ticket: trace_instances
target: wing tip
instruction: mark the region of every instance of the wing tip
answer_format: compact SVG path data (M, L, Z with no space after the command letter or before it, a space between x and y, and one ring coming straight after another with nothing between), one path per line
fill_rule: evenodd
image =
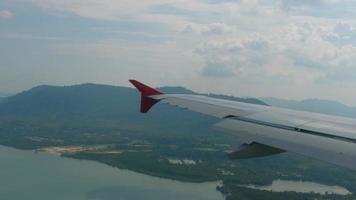
M154 95L158 95L163 94L162 92L158 90L144 84L136 80L132 79L130 79L129 82L134 86L141 92L141 95L146 97Z
M151 98L150 97L150 96L164 94L158 90L144 84L136 80L132 79L129 80L129 81L133 86L137 88L141 94L141 103L140 112L143 113L147 113L153 105L154 105L159 101Z

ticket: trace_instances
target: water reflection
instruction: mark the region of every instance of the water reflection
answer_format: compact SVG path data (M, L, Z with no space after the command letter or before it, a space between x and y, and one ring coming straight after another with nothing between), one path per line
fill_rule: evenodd
M264 186L250 185L245 185L244 187L261 190L277 192L286 192L291 191L301 193L310 193L327 194L331 194L348 195L352 193L345 188L338 186L330 186L317 183L313 182L295 181L283 180L274 180L271 185Z

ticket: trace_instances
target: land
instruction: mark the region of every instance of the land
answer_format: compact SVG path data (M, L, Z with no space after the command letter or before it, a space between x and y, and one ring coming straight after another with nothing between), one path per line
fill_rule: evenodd
M339 195L301 194L293 192L283 192L279 193L246 188L240 185L256 184L261 185L270 184L273 180L278 179L313 181L328 185L339 185L345 187L354 194L356 193L356 173L352 171L289 153L257 159L236 161L227 159L226 152L237 148L240 144L236 137L211 129L211 125L218 121L214 118L164 105L159 105L153 108L151 112L145 115L138 113L139 97L134 89L102 85L86 84L67 87L41 86L4 99L0 104L0 144L18 148L59 154L63 156L79 159L94 160L112 166L160 177L183 181L200 182L221 180L223 184L216 189L227 195L225 199L356 199L356 195ZM260 104L266 104L256 99L248 99L209 94L210 96ZM194 93L183 88L161 88L167 92Z

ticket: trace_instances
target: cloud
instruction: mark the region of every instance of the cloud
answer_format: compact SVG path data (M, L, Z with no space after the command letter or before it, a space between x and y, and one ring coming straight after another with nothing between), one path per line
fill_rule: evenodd
M311 0L313 1L307 0L281 0L280 3L281 9L282 9L286 11L290 11L292 9L304 9L316 7L320 7L326 5L326 3L329 1L323 0Z
M327 35L325 37L327 40L337 45L346 45L350 44L351 45L356 46L356 26L353 24L351 24L343 22L340 22L336 24L331 32Z
M267 17L277 11L273 5L262 3L258 0L224 1L217 3L212 3L208 1L196 0L157 0L153 1L131 0L120 0L116 1L106 0L30 0L36 5L50 12L70 13L82 17L106 20L134 20L150 22L162 23L171 25L176 30L181 30L188 25L192 23L201 24L212 24L209 29L211 32L223 30L220 23L227 20L233 22L243 20L244 16L250 16L255 18L262 17Z
M316 96L322 93L327 97L330 90L338 91L336 86L342 82L354 84L356 69L352 64L356 62L356 26L354 10L356 2L349 0L342 1L330 0L276 0L272 1L260 0L161 0L150 1L130 0L30 0L32 6L35 5L38 16L50 16L52 20L40 22L40 26L49 27L47 23L65 19L67 23L60 23L59 31L48 33L46 27L42 33L44 38L30 32L36 29L37 22L26 21L26 26L19 26L21 33L3 28L0 36L20 40L31 40L45 38L53 55L52 60L59 60L59 65L65 60L75 60L73 65L92 65L93 73L105 74L104 81L113 76L113 72L105 73L99 66L103 66L102 61L112 71L121 76L112 80L132 78L127 76L137 76L158 85L174 84L187 86L202 92L213 79L220 83L209 87L216 92L224 92L229 94L259 96L305 97ZM62 32L71 32L67 41L61 40ZM81 35L70 27L80 23ZM98 66L87 62L88 58L95 60ZM55 56L62 56L68 59L55 59ZM70 18L71 22L68 26L66 18ZM19 48L24 43L20 41ZM41 58L28 60L43 60Z
M355 26L348 21L336 22L327 18L322 20L310 16L305 10L316 11L327 6L345 8L353 1L318 0L314 1L302 0L279 0L266 2L261 0L220 1L179 0L168 0L146 1L133 0L129 1L91 0L32 0L32 2L52 12L70 12L82 17L110 20L123 20L146 21L158 23L165 23L180 32L174 32L167 33L174 36L169 38L170 42L182 44L184 51L189 51L189 48L194 49L196 54L202 58L205 65L210 67L212 62L216 66L229 66L229 68L251 73L255 70L260 71L268 71L275 75L279 73L283 76L290 75L282 70L272 71L278 67L272 65L282 65L290 71L298 71L300 67L312 70L318 70L335 68L340 65L354 62L351 45L355 44ZM294 16L294 13L286 14L280 11L280 7L286 10L297 10L298 16ZM137 35L137 40L144 37ZM131 37L135 38L132 34L128 33Z
M106 0L31 0L34 4L46 10L51 13L70 13L81 17L105 20L127 20L151 22L159 23L170 24L174 27L177 26L184 27L180 24L186 24L185 17L174 15L178 13L169 13L161 7L175 8L174 5L180 3L184 3L188 0L160 0L152 1L130 0L120 0L116 1ZM160 8L162 9L153 10L156 8Z
M345 0L341 1L337 0L280 0L279 4L281 10L288 13L292 15L307 16L311 16L323 18L341 18L348 19L351 17L355 17L356 15L354 11L356 2L352 0Z
M267 41L258 36L254 36L250 36L242 37L236 37L222 38L211 40L207 42L198 47L195 52L200 55L205 59L208 64L203 70L203 75L211 75L211 73L207 74L205 70L209 68L209 72L215 72L219 75L224 74L225 76L228 74L235 74L236 76L243 77L255 76L255 75L260 73L263 69L263 65L268 62L270 58L271 50ZM222 68L221 70L217 69L212 68Z
M276 82L286 84L297 85L325 83L326 78L329 82L336 82L341 80L343 72L349 72L356 73L356 68L352 67L356 60L356 47L351 43L336 43L330 40L330 34L342 39L344 34L347 37L353 34L353 29L348 25L344 25L341 29L339 24L323 24L311 22L296 22L282 26L276 27L263 34L261 33L230 35L224 35L224 37L214 38L205 42L196 48L195 52L204 58L208 64L203 69L202 75L208 76L227 77L232 74L242 80L255 81L267 83ZM355 76L345 76L350 80Z
M202 24L196 24L192 23L190 24L189 24L184 28L183 33L191 33L203 35L219 35L232 33L237 30L236 29L236 28L232 26L230 26L224 23L220 23Z
M222 65L218 63L208 62L204 68L202 70L202 75L208 77L223 78L230 77L234 75L234 73L232 70L232 69L225 65Z
M9 18L13 17L13 13L9 10L0 10L0 18Z

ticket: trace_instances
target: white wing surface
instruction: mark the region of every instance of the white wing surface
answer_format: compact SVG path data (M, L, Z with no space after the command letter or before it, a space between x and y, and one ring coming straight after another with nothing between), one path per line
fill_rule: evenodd
M356 119L306 112L292 110L225 100L196 95L170 94L164 94L132 79L131 81L141 93L141 112L147 112L155 103L160 102L216 117L222 120L214 126L222 130L233 134L239 137L246 142L241 151L233 154L232 157L239 158L246 158L270 155L287 151L329 162L337 165L356 170Z

